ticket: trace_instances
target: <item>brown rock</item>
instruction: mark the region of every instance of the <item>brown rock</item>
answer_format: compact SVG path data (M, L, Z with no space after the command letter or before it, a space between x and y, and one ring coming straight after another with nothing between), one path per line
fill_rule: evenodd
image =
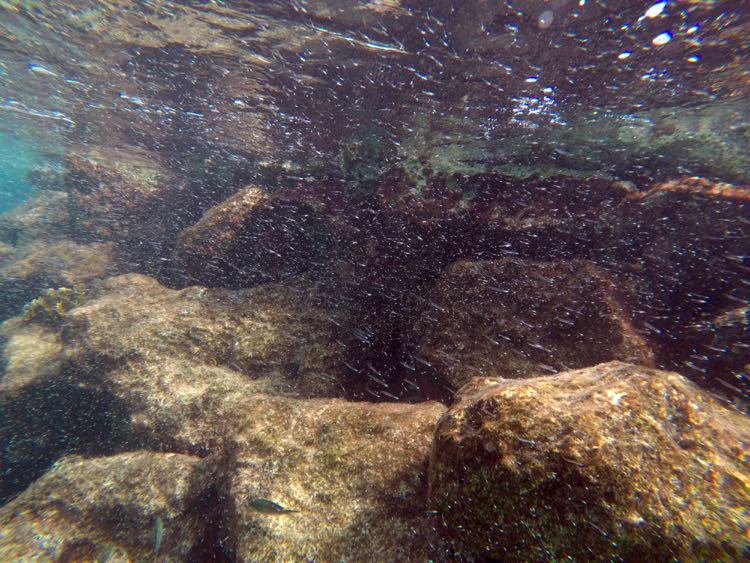
M212 516L210 507L198 504L209 494L210 481L203 478L200 459L185 455L139 451L102 458L65 457L22 494L0 509L0 526L4 530L0 540L0 558L4 561L36 560L45 561L97 561L109 548L111 561L157 559L154 550L154 530L156 518L161 518L164 528L158 559L183 560L197 553L196 541L202 538Z
M428 169L425 177L413 177L397 166L384 176L377 191L381 207L385 213L401 216L420 224L469 218L485 228L509 231L539 230L551 227L574 229L587 221L596 219L603 210L619 201L633 190L627 183L593 177L554 176L547 178L534 177L522 178L486 173L469 175L440 173L432 175Z
M648 365L651 361L651 351L647 342L633 327L623 298L628 294L592 263L584 261L542 262L523 260L455 262L438 280L428 298L424 312L411 331L418 343L415 355L429 362L444 375L454 388L460 387L473 376L480 375L519 378L593 365L613 358Z
M680 375L614 362L555 376L520 381L480 380L464 389L459 402L439 421L430 465L430 497L441 531L463 557L487 556L508 561L546 561L570 558L590 561L629 560L741 560L750 548L750 463L750 434L746 418L724 407Z
M58 331L40 324L26 323L19 318L13 318L0 325L0 335L4 341L1 354L6 364L0 376L0 404L22 393L33 385L40 385L59 374L62 360L62 344Z
M17 247L32 243L44 241L49 242L66 236L68 230L69 218L67 206L67 193L59 191L41 190L24 203L0 215L0 240Z
M200 508L219 515L226 544L243 560L340 559L360 554L383 560L431 557L430 533L426 523L426 464L435 423L445 407L435 402L417 405L352 403L337 399L300 399L292 386L276 381L281 376L268 368L249 371L254 380L227 365L210 365L211 354L221 352L225 334L253 338L241 347L245 355L269 353L265 362L282 362L296 352L313 359L315 350L302 350L304 345L323 347L310 339L313 331L307 328L304 342L278 347L286 332L296 330L286 314L294 296L281 294L284 303L251 298L280 287L266 286L238 292L195 288L174 292L143 276L131 275L111 279L102 286L100 296L65 314L64 350L71 369L64 377L77 386L107 397L125 409L120 413L102 408L101 416L118 416L128 427L116 443L208 456L205 467L219 494ZM152 521L161 509L142 507L139 493L132 498L133 506L121 499L127 510L117 536L106 523L92 531L77 520L52 525L47 533L79 559L90 557L111 542L124 557L144 557ZM191 522L192 515L171 511L164 519L166 531L186 521L180 544L166 546L165 554L184 554L188 546L200 544L200 531ZM298 512L285 514L266 513L253 508L252 500L266 498ZM22 502L43 515L48 496L47 476L40 481L45 488ZM103 509L91 504L91 512L107 512L108 480L102 476L103 490L89 494L101 500ZM36 548L22 542L12 556L32 554ZM25 396L25 409L36 409L35 397ZM35 523L12 524L11 529L27 529ZM122 539L127 530L134 531L130 540ZM43 427L33 428L34 435L43 433ZM89 513L75 505L79 515ZM306 378L303 364L301 382Z
M640 194L633 194L604 219L609 231L595 260L606 265L616 278L634 287L638 295L638 305L633 308L635 323L646 331L656 346L658 363L699 379L704 376L684 362L702 363L702 355L711 366L707 377L727 378L734 367L750 362L750 349L738 348L731 352L718 343L712 351L709 334L697 338L695 327L708 326L719 316L750 303L750 287L747 283L750 249L750 188L721 183L699 178L682 178L659 184Z
M69 196L71 217L77 230L82 234L112 240L119 237L147 240L154 240L168 221L164 221L165 213L179 191L179 186L172 174L163 168L154 157L139 149L126 150L98 147L79 152L73 152L67 157L65 187Z
M120 148L88 147L84 150L74 151L66 158L65 188L68 194L72 230L77 240L86 242L97 241L110 241L114 243L118 260L136 270L157 275L166 274L177 234L194 216L204 203L201 197L188 197L186 183L163 165L158 156L136 148Z
M177 264L183 268L189 282L217 286L240 287L278 280L307 270L324 255L328 243L325 230L316 215L318 210L310 204L283 191L271 194L256 186L252 185L243 188L233 196L208 210L199 222L180 233L175 252Z
M302 287L295 289L280 285L266 285L239 291L193 287L178 291L168 289L146 276L131 274L109 279L103 284L99 298L75 309L66 317L68 344L76 349L77 361L96 372L101 361L111 365L131 361L147 363L172 359L211 366L223 366L243 376L243 380L271 378L280 390L308 396L340 395L339 382L344 348L336 340L336 321L343 319L343 312L327 306L312 284L302 282Z
M0 265L0 317L5 318L20 314L24 305L32 300L49 288L69 287L84 291L97 281L115 273L118 267L115 262L112 243L95 242L88 244L80 244L67 239L60 239L50 242L38 238L14 249L12 254Z
M379 561L427 560L436 555L428 540L431 534L426 526L426 463L435 422L444 409L437 402L416 405L349 403L339 400L297 400L268 397L263 403L260 398L250 399L240 433L234 438L235 453L227 482L227 493L232 500L233 513L229 525L238 557L243 560L318 560L369 559ZM252 500L265 497L296 513L268 514L253 508Z

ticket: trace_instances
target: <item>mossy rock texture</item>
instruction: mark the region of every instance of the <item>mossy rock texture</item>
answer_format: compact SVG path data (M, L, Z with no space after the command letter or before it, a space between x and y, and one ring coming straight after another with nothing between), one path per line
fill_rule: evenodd
M724 561L745 559L750 551L750 434L745 417L724 408L718 401L678 374L613 362L554 376L524 380L478 379L463 389L459 402L446 413L438 424L430 465L430 503L436 512L435 523L459 556L470 558L485 556L504 561L638 561L647 560Z

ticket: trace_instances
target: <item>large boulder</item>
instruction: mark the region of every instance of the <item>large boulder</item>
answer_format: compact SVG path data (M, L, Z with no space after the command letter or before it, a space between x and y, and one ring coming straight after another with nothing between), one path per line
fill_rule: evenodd
M423 403L418 405L350 403L339 400L294 400L268 397L251 399L243 410L241 431L231 440L232 456L225 486L232 512L228 525L237 555L243 560L316 560L327 561L364 558L383 561L428 560L440 554L430 545L431 533L426 503L426 466L435 423L445 408L436 403ZM257 504L258 498L268 498L295 513L266 513Z
M480 261L459 261L450 266L437 281L426 299L423 313L411 330L416 356L439 370L455 390L476 375L522 378L589 366L615 359L648 365L652 363L652 352L647 341L633 326L628 308L628 291L616 283L603 271L588 261L541 261L507 259Z
M168 290L149 278L134 274L108 280L88 302L64 314L62 325L62 366L56 375L44 371L36 361L35 384L15 395L7 425L15 429L7 443L26 432L32 442L50 431L43 423L66 425L48 416L29 424L20 413L38 413L51 398L67 403L95 405L97 413L87 413L88 422L101 426L88 439L126 449L144 448L206 458L198 491L215 491L201 501L202 520L194 520L195 513L152 506L142 496L137 476L123 476L115 485L92 469L94 479L81 485L96 501L82 507L74 503L72 516L57 524L57 516L47 516L47 481L62 471L56 466L40 481L38 494L24 493L13 506L36 507L12 525L10 556L29 556L39 548L22 537L24 529L43 529L57 548L78 558L94 556L111 543L119 557L142 558L148 554L150 534L157 514L163 519L165 530L184 529L179 540L173 534L164 552L180 558L221 536L225 549L244 560L343 559L355 554L374 554L378 559L399 560L414 556L427 559L434 555L426 507L426 467L435 423L446 408L437 403L407 404L354 403L334 398L301 398L339 389L319 362L336 357L323 335L317 316L310 295L284 293L283 287L261 287L241 291L217 290L195 287L180 291ZM88 514L111 513L108 502L124 505L124 525L116 531L108 521L92 524ZM16 320L7 324L10 343L41 327ZM14 445L19 457L12 460L13 477L19 482L25 452ZM136 495L108 500L121 484L136 486ZM296 359L313 361L286 373L281 367ZM118 421L107 434L100 417ZM286 513L268 501L297 512ZM60 450L48 446L45 451L60 455ZM177 490L188 493L177 478ZM71 444L85 450L87 443ZM46 461L37 457L35 468ZM86 435L74 427L82 441Z
M196 286L177 291L166 288L153 279L136 273L109 279L102 284L98 297L75 309L66 318L67 343L80 367L96 372L101 365L145 364L173 359L198 365L221 366L241 374L244 380L271 378L281 392L293 392L307 396L341 395L339 381L342 371L343 345L337 341L337 327L345 321L345 312L328 305L313 283L300 280L300 286L266 285L237 291Z
M436 524L462 558L488 557L505 561L589 560L742 560L750 549L750 430L745 416L729 410L679 374L613 362L581 370L526 380L478 379L462 391L459 401L439 420L430 466L430 498Z

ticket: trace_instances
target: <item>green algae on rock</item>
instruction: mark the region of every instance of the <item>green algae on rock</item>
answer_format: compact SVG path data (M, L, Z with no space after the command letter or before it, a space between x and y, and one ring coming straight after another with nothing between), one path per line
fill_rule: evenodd
M678 374L613 362L553 376L525 380L477 379L462 390L458 402L441 418L435 435L430 466L430 507L436 511L435 523L461 557L487 556L508 561L541 561L575 559L594 561L659 559L664 560L742 560L750 549L750 433L745 417L726 409L705 392Z
M24 306L22 317L25 321L30 321L55 324L60 322L70 310L82 304L85 300L83 295L75 289L62 287L57 289L49 288L39 297Z

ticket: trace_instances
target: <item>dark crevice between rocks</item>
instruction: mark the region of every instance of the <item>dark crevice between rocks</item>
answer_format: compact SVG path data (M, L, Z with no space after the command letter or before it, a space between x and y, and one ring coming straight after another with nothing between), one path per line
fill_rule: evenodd
M447 403L452 402L452 392L437 368L413 354L414 343L408 340L407 334L413 320L431 306L425 296L432 284L451 263L469 252L468 244L474 237L472 225L461 221L450 221L424 228L416 227L407 222L386 217L375 209L361 212L361 237L342 250L328 282L330 291L338 291L351 313L352 320L340 336L346 347L345 371L348 375L344 383L348 399L376 402L400 400L410 402L436 400Z
M52 381L45 381L4 402L0 409L0 503L4 504L40 477L61 457L71 454L94 456L108 455L134 448L135 444L129 432L129 414L125 404L110 394L99 389L83 387L62 375Z
M199 540L187 554L186 561L198 563L206 562L223 563L234 563L237 559L232 547L231 536L226 524L224 503L226 499L215 486L210 488L196 498L194 503L188 507L188 512L197 513L205 526Z

